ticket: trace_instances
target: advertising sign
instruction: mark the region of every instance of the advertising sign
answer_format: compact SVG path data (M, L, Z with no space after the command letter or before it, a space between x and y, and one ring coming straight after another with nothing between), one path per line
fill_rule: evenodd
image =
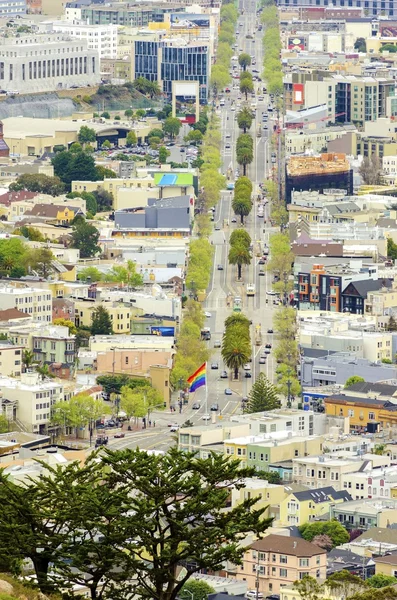
M193 14L183 13L172 13L170 16L171 28L177 28L190 29L198 27L203 28L210 28L210 20L208 15Z
M293 36L295 37L292 37L288 38L288 50L304 50L305 48L305 41L303 37Z
M304 85L302 84L293 84L293 104L303 105L304 101Z

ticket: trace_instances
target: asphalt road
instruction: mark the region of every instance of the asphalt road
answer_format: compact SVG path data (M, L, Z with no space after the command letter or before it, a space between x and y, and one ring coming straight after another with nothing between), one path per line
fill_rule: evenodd
M262 113L267 110L268 97L262 94L263 82L255 82L257 104L255 120L250 131L254 138L254 160L246 172L253 184L255 201L252 212L246 219L245 226L254 243L254 257L249 267L243 268L242 281L237 280L237 267L228 265L229 239L230 233L241 224L232 222L234 215L231 208L232 192L223 191L215 213L215 229L211 237L214 248L214 261L207 299L203 308L211 314L206 323L211 329L212 340L208 343L212 353L208 366L208 398L206 407L204 387L190 397L189 404L184 406L182 413L154 412L152 417L157 427L130 434L122 440L111 440L110 445L114 448L138 447L165 451L173 440L173 434L167 424L172 423L181 424L190 419L194 424L207 422L201 418L208 413L214 422L241 412L241 398L248 395L253 383L260 372L264 372L270 380L274 381L275 362L271 352L265 364L259 364L259 358L265 344L272 341L272 334L266 333L272 326L274 310L273 297L268 293L271 289L271 274L266 271L266 266L260 266L255 255L259 242L264 245L273 231L269 223L269 206L265 205L264 218L258 217L258 205L256 201L259 185L271 174L271 155L269 135L273 123L269 117L268 130L263 130ZM251 331L252 347L251 378L246 378L242 371L239 381L232 381L230 371L226 380L220 377L222 370L227 370L222 361L220 349L214 347L214 343L222 339L225 319L232 313L233 301L227 306L228 297L240 296L242 300L242 311L252 322ZM234 181L236 169L243 170L236 164L235 145L239 132L236 120L236 104L245 102L243 96L239 101L239 80L235 78L230 94L226 94L225 106L218 109L222 132L223 174L232 169ZM243 51L255 57L256 65L249 68L263 70L262 32L257 31L256 3L251 0L240 0L240 13L236 55ZM256 292L254 297L246 297L246 283L255 283ZM261 326L262 342L260 346L255 346L255 327ZM219 405L219 411L210 411L210 406L215 403ZM198 410L191 409L194 402L201 403ZM225 388L230 388L233 395L225 395ZM174 161L179 150L173 146ZM218 369L211 369L211 363L218 363ZM257 137L257 128L261 128L261 137ZM259 276L260 270L265 271L265 276ZM247 39L246 35L252 35L255 39ZM254 99L248 98L249 106ZM261 102L257 97L264 97Z

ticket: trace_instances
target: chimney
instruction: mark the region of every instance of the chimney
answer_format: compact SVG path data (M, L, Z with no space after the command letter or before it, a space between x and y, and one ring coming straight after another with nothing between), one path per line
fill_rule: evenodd
M295 540L293 543L293 547L295 550L297 546L297 542Z

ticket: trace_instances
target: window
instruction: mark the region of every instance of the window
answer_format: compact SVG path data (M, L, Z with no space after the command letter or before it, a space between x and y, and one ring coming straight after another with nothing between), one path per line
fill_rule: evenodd
M308 567L309 565L309 559L307 558L303 558L299 559L299 566L302 567Z
M299 575L299 579L303 579L305 577L309 576L309 572L300 572Z
M375 413L371 412L370 411L368 416L370 420L374 420L375 418Z
M272 562L276 562L277 558L276 560L276 554L272 554Z
M287 569L283 568L280 568L280 577L285 577L286 579L287 575Z
M285 564L287 564L287 556L285 555L280 555L280 563Z

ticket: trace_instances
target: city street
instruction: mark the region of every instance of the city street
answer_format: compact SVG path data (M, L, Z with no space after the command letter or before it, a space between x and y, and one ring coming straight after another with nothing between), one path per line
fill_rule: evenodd
M196 424L209 422L201 418L208 413L213 423L241 411L241 398L248 395L253 383L260 372L264 372L270 380L274 381L275 364L271 352L267 357L266 364L260 364L259 359L265 343L273 343L273 335L267 331L272 328L273 314L276 307L273 303L274 296L270 295L272 277L264 265L258 265L257 248L268 244L272 230L269 217L269 205L265 206L263 219L257 215L259 184L271 175L271 155L269 133L274 127L269 114L268 130L263 129L262 113L267 111L269 97L261 92L265 82L254 82L256 93L255 98L248 97L247 106L256 101L255 117L250 132L254 140L254 161L247 169L247 175L253 183L253 208L244 225L251 237L253 244L253 259L249 267L243 267L241 282L237 280L237 267L228 265L229 239L232 230L241 226L239 217L233 224L234 214L231 207L233 192L224 190L215 212L214 231L211 237L214 248L213 269L204 310L212 315L206 318L206 324L211 330L211 340L207 343L212 353L207 367L208 407L205 406L205 388L200 388L190 397L189 404L184 406L182 413L154 412L153 417L157 427L128 435L125 439L111 441L111 448L122 448L136 446L149 449L166 450L174 434L169 431L168 423L181 424L188 420ZM232 381L232 376L223 363L220 348L215 348L214 344L222 340L225 319L233 312L233 299L236 295L241 298L242 312L252 321L251 332L252 350L251 377L245 377L245 371L240 371L240 381ZM243 170L236 162L235 149L237 137L241 132L238 128L236 115L238 111L237 102L241 108L246 99L239 92L239 79L234 79L230 86L231 92L225 95L225 105L217 110L221 122L222 138L223 174L232 174L230 181L234 181L237 168L242 175ZM256 66L250 66L261 73L263 63L262 32L257 31L256 3L249 0L242 0L240 4L236 57L243 51L256 58ZM246 283L254 283L256 288L255 297L246 297ZM257 325L261 327L262 341L260 345L255 345L255 333ZM218 404L220 411L210 411L211 404ZM200 403L200 409L194 411L191 406L196 402ZM228 379L220 378L223 370L227 371ZM211 363L217 363L218 369L211 369ZM225 388L231 389L231 395L225 395ZM261 132L261 137L257 137L258 128ZM254 39L246 39L248 34ZM259 271L264 271L264 275L259 275Z

